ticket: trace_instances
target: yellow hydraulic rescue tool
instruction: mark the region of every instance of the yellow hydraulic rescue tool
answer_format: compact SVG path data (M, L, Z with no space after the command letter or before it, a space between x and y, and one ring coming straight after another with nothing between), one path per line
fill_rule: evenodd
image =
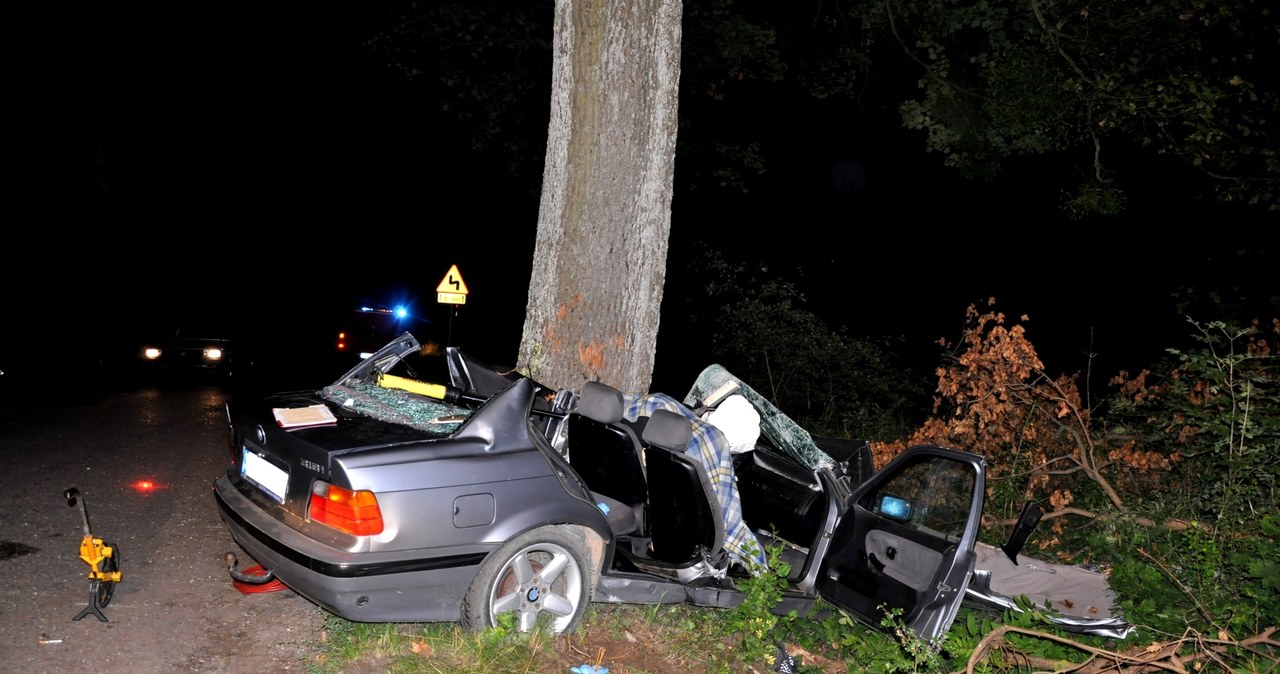
M115 586L121 579L118 551L116 547L104 543L103 539L94 537L91 530L86 508L78 490L73 487L64 491L69 507L74 507L79 501L83 522L84 535L79 548L79 557L90 566L89 576L89 605L72 619L78 621L90 614L96 616L101 623L109 621L102 610L108 605L112 597Z

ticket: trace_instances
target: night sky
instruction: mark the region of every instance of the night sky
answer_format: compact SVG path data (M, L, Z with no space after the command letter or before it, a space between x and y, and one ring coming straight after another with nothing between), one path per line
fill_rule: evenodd
M6 341L18 345L50 334L74 343L125 336L190 308L227 314L265 336L320 330L318 316L335 304L408 302L440 326L449 320L433 293L450 265L458 265L471 293L452 325L454 343L475 343L492 360L513 359L522 323L537 214L537 195L493 165L469 159L441 106L400 83L361 43L375 18L353 10L159 5L35 10L23 27L18 126L12 187L20 207L5 229ZM686 196L680 190L679 158L666 302L700 292L683 267L709 246L752 260L767 248L771 267L797 280L817 312L856 335L907 334L912 354L936 354L935 339L959 337L965 306L993 296L1009 315L1028 314L1030 335L1052 370L1079 371L1089 350L1100 355L1100 370L1135 369L1161 353L1169 335L1187 333L1168 293L1176 288L1219 281L1215 266L1261 238L1275 245L1280 220L1258 212L1190 204L1169 165L1124 166L1152 176L1131 193L1131 214L1114 221L1069 221L1054 210L1057 178L1070 169L1041 158L1015 163L998 184L978 185L957 178L924 153L922 139L893 126L838 130L784 116L790 102L756 112L770 142L789 149L777 154L764 185L752 192ZM697 372L674 356L683 320L672 315L660 340L656 381L685 381Z

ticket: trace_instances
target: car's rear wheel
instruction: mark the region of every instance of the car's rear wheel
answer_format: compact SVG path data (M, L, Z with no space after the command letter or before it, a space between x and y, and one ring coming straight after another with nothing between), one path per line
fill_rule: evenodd
M514 625L521 633L544 627L553 633L560 634L572 631L581 620L589 600L587 556L580 535L566 527L543 527L523 534L511 540L485 561L465 597L462 608L463 622L468 628L480 630L497 625L501 615L514 615Z

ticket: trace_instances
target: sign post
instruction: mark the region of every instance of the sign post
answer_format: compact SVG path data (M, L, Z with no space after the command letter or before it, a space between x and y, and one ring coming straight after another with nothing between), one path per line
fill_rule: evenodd
M448 336L446 346L451 346L452 330L453 319L456 314L457 306L465 303L469 291L455 263L449 269L445 276L436 289L437 293L438 303L452 305L450 309Z

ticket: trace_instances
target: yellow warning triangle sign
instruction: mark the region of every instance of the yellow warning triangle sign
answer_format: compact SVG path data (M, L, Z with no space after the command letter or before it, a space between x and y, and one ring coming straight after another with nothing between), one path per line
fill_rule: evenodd
M451 293L464 295L468 294L468 289L460 273L456 264L450 267L448 272L437 288L437 293Z

